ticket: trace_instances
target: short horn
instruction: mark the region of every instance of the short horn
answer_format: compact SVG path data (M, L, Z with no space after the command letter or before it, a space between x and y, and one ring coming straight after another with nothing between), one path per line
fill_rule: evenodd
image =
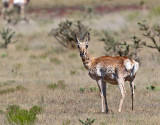
M88 31L86 38L86 40L84 41L89 42L90 40L90 33Z
M79 42L79 41L76 34L75 35L75 39L78 44Z

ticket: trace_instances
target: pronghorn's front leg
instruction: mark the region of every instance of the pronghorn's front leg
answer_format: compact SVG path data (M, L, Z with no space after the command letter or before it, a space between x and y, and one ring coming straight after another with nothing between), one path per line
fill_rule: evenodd
M101 81L99 80L97 80L97 84L99 89L99 94L101 97L101 86L100 88L101 84Z
M103 90L103 94L105 101L105 105L106 113L107 115L109 111L107 102L106 91L106 82L102 81L103 83L103 87L102 85Z
M121 97L122 96L119 104L119 108L118 111L121 112L122 107L125 96L124 83L124 81L120 79L118 81L118 85L121 93Z
M101 99L102 112L104 112L104 102L103 89L103 84L102 80L98 80L97 83L99 88Z
M100 86L101 93L99 94L101 94L102 108L102 112L105 112L105 109L107 114L108 112L108 108L106 94L106 84L102 79L97 82L101 84L99 84ZM104 105L105 103L105 107Z

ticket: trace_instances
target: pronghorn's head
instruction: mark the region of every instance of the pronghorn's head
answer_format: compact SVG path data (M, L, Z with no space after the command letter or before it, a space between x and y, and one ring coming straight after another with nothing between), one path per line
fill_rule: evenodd
M80 54L80 55L82 58L86 58L87 51L89 44L90 39L90 35L88 32L87 35L84 40L79 40L75 35L75 38L77 42L77 46L79 50Z

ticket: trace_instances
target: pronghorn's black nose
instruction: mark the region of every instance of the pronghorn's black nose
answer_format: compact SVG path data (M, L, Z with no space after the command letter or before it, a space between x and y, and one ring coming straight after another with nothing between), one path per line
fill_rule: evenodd
M84 56L84 52L82 52L81 51L80 56Z
M80 56L84 56L84 53L80 53Z

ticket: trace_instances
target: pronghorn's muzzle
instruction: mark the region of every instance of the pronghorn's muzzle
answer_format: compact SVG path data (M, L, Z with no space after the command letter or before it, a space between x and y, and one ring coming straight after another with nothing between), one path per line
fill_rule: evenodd
M80 52L80 56L83 57L85 56L85 52Z

